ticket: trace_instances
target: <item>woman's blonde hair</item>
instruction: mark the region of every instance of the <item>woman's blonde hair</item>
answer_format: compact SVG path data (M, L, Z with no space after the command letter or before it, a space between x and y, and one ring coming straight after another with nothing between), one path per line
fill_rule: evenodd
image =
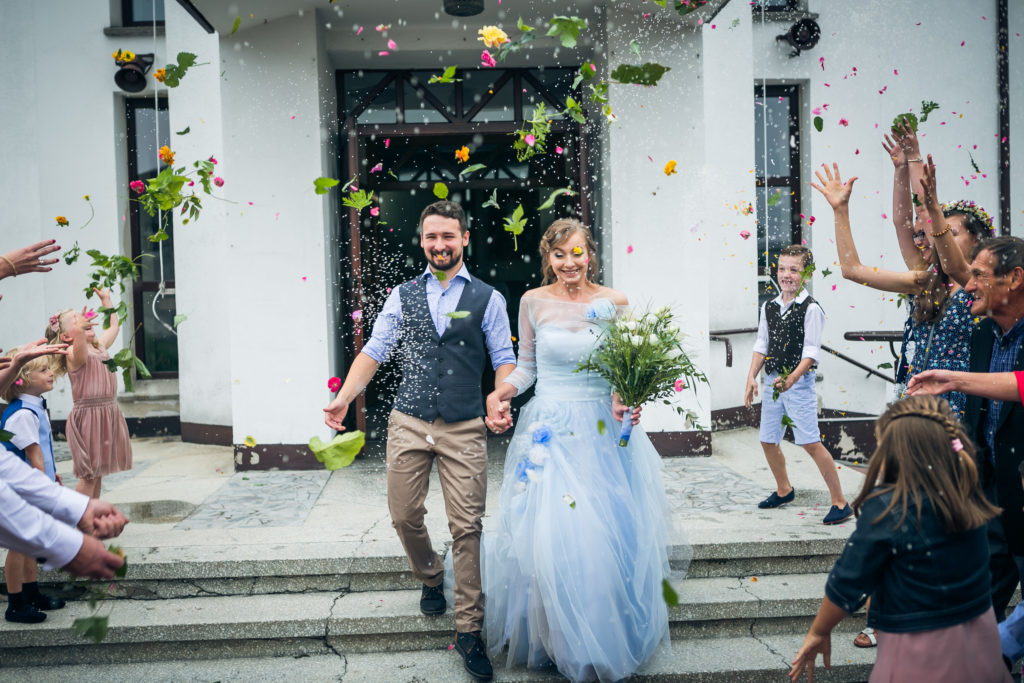
M29 375L32 371L45 369L49 367L49 361L47 356L32 358L22 366L16 376L6 388L0 393L0 397L8 404L15 400L20 394L24 393L24 384L28 381ZM8 350L6 356L13 359L18 352L20 347L15 347Z
M986 499L978 483L978 474L974 459L974 447L945 399L932 396L914 396L892 404L876 423L876 449L870 460L863 488L851 505L857 513L868 499L891 491L892 498L888 506L872 523L878 523L898 506L902 514L894 526L899 527L906 518L909 505L914 504L920 522L922 503L926 498L949 533L958 533L979 527L1001 512Z
M48 344L58 344L62 343L62 336L68 333L70 326L67 320L67 315L77 313L74 309L65 309L50 317L45 331L45 335ZM67 356L63 355L53 355L50 363L57 377L67 374ZM98 339L93 339L92 345L97 348L101 348Z
M591 232L583 223L578 220L570 218L562 218L554 221L545 231L540 241L539 249L543 277L542 286L556 281L555 275L548 258L551 251L563 243L576 233L583 234L588 253L587 279L592 283L596 282L599 268L596 245Z

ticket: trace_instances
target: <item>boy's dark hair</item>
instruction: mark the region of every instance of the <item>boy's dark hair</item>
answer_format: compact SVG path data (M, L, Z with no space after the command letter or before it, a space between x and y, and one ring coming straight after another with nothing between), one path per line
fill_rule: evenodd
M995 262L993 269L993 274L998 277L1005 276L1018 267L1024 269L1024 239L1010 236L1000 236L979 242L971 252L971 260L975 260L981 251L989 251L992 255Z
M422 231L423 222L428 216L437 215L458 221L460 233L463 234L468 230L468 223L463 209L459 203L446 200L441 200L428 205L422 212L419 221L419 227Z
M783 248L779 253L779 257L784 256L797 256L801 257L803 270L814 263L812 251L803 245L791 245Z

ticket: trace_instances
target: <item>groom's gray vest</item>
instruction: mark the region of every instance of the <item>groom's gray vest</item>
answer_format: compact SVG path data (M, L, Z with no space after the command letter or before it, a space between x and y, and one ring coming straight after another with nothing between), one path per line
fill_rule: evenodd
M400 331L402 378L394 406L400 412L431 422L439 416L449 423L483 416L481 378L487 354L484 334L481 325L493 288L474 277L465 284L456 311L469 311L469 316L449 319L444 335L438 336L428 308L423 276L399 286L402 315Z

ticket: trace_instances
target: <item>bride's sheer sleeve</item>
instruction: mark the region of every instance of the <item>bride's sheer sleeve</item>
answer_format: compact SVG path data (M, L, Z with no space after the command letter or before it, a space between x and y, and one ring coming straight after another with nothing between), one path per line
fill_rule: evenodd
M536 376L535 334L532 298L525 297L520 301L519 324L519 351L516 368L505 380L517 388L517 396L523 393L534 383Z

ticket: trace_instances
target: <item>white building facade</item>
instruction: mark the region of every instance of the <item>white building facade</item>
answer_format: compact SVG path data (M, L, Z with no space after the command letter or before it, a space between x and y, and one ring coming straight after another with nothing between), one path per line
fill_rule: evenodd
M97 0L53 5L0 0L3 185L7 191L0 251L54 236L62 246L145 257L141 282L127 285L131 313L117 348L130 343L157 373L122 402L141 434L147 422L191 440L235 445L238 467L317 467L305 445L312 436L328 437L321 410L330 399L327 378L344 375L362 334L352 316L362 310L367 323L389 288L424 267L415 245L415 223L437 180L444 181L471 216L470 268L508 295L513 313L522 290L537 283L536 245L545 226L560 215L579 215L595 228L605 281L642 306L672 305L711 384L677 398L704 426L748 419L740 408L760 296L770 278L771 250L792 241L807 241L819 265L810 288L828 315L824 344L871 369L892 361L887 344L844 339L851 330L901 330L906 313L889 296L841 279L829 206L809 185L819 164L838 162L845 176L859 176L851 206L854 235L866 264L902 269L892 223L892 163L879 144L895 115L932 100L940 105L921 126L922 149L935 155L942 199L974 199L1014 235L1024 235L1024 180L1010 173L1024 164L1012 134L1024 130L1024 4L1018 0L861 2L712 0L684 17L669 6L622 0L486 2L483 14L462 18L445 15L441 0L194 2ZM564 153L541 162L513 163L503 143L545 97L551 113L579 65L593 63L601 81L620 63L656 62L671 68L655 88L611 83L608 94L613 123L590 103L585 127L561 118L551 128ZM186 225L176 216L163 255L145 239L154 227L134 206L128 182L155 170L156 143L170 145L179 164L214 157L225 184L204 200L201 218ZM85 255L74 265L4 282L0 347L38 338L50 313L82 306L91 268ZM818 388L822 407L833 414L879 414L892 385L841 359L823 353ZM187 50L199 61L173 90L148 77L145 90L128 94L115 85L112 52L154 53L155 69ZM647 408L643 423L664 455L710 453L710 439L665 405ZM519 16L542 35L492 69L482 66L477 29L496 23L515 40ZM324 175L376 191L381 214L372 220L342 205L341 184L324 196L313 192L313 180ZM542 36L553 15L580 16L588 25L574 49ZM778 37L803 17L821 27L818 44L796 56ZM367 431L379 433L394 372L387 370L366 401ZM530 219L514 251L500 221L519 201ZM466 144L488 171L460 178L451 150ZM49 398L53 417L60 421L71 408L70 388L64 379ZM535 210L552 188L573 187L549 212ZM459 84L428 84L425 79L458 65ZM485 209L494 189L501 209Z

